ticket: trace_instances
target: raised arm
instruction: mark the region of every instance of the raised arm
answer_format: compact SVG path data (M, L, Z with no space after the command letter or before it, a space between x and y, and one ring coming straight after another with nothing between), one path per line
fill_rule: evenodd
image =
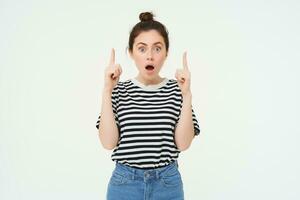
M110 150L114 148L117 145L119 137L118 127L117 126L114 113L113 111L112 98L112 92L114 87L115 87L119 80L119 78L122 72L121 66L119 64L115 64L115 52L112 48L111 55L108 67L105 70L105 76L104 78L105 82L102 94L102 102L99 127L99 138L104 148Z

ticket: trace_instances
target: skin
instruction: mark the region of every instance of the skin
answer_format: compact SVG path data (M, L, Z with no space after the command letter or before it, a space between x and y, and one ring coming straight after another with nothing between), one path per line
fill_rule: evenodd
M138 74L135 78L145 85L160 83L163 79L159 74L160 71L167 57L168 51L167 53L163 37L155 30L151 30L142 32L135 38L132 51L129 51L131 57L134 61L138 70ZM102 145L107 149L113 149L117 144L119 138L117 127L113 115L114 117L111 107L111 92L118 82L122 71L120 64L115 64L115 52L112 48L110 59L108 66L105 70L105 81L102 99L101 121L100 122L99 135ZM187 55L184 51L182 67L176 70L175 77L181 90L183 103L182 104L180 118L175 128L175 141L177 148L181 151L186 150L190 145L194 136L194 129L192 117L192 96L190 88L190 77L191 77L187 62ZM154 70L149 71L144 67L150 64L154 66Z
M163 37L155 30L151 30L149 31L141 33L135 38L132 51L129 52L131 57L134 61L137 68L139 72L136 78L138 80L145 85L154 84L160 83L163 79L159 74L160 71L167 57L167 53ZM154 70L150 72L144 67L147 65L154 65Z

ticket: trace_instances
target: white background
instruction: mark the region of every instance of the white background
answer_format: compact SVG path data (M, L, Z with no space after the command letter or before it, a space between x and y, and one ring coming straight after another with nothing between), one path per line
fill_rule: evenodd
M144 11L153 11L157 19L166 25L170 34L170 48L169 57L161 73L164 77L173 78L177 68L182 67L182 53L187 49L189 66L192 73L193 106L201 126L201 135L194 139L192 146L180 155L179 163L184 183L185 196L187 200L294 199L300 199L299 123L300 115L299 73L300 41L299 37L300 5L299 1L234 1L133 1L76 1L0 0L0 153L0 200L104 199L108 181L114 166L110 158L111 152L103 149L99 141L95 124L100 111L104 69L108 61L111 48L116 48L116 60L123 68L122 81L137 75L137 70L126 51L130 28L139 21L138 14Z

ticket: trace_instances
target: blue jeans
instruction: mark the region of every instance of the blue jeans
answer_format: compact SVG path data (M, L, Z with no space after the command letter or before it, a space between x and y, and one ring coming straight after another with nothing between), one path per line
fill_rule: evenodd
M133 168L116 162L116 166L109 181L107 192L107 200L183 200L184 198L183 185L180 173L178 170L178 164L176 160L168 165L163 167L152 169L143 169Z

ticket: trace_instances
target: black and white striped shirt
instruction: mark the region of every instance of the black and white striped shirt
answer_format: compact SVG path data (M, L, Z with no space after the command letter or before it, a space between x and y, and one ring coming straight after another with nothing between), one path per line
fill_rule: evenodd
M168 165L171 162L177 159L180 152L175 145L174 136L175 128L179 118L182 105L182 96L181 91L175 79L165 79L159 84L155 85L145 86L136 79L132 79L122 82L120 80L112 92L112 107L116 123L119 130L119 141L111 156L112 160L133 167L145 169L155 168ZM200 134L199 124L192 108L192 113L195 135ZM95 125L99 130L100 115Z

